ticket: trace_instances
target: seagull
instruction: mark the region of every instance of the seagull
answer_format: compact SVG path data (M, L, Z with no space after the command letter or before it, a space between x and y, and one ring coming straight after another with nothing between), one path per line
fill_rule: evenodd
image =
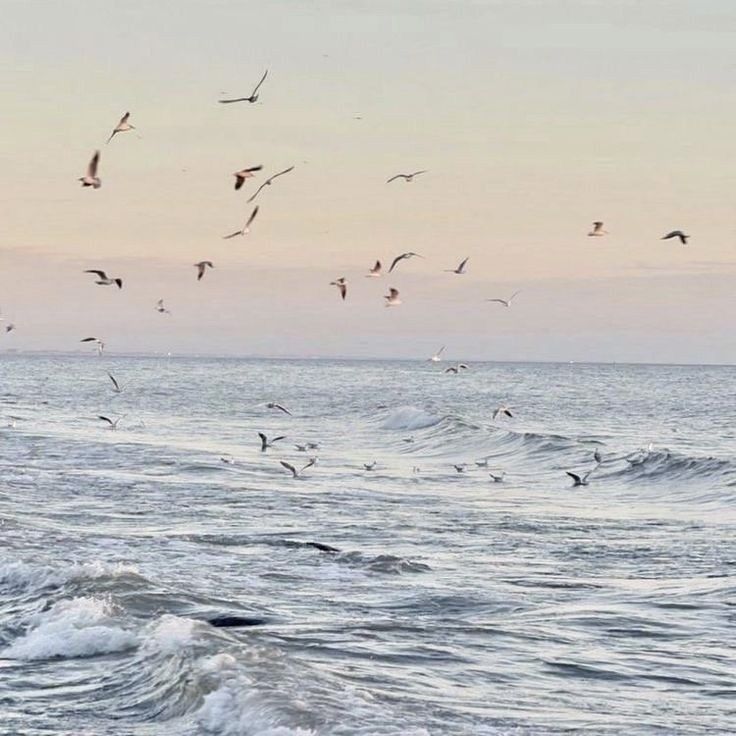
M466 257L459 265L456 269L446 269L445 272L450 272L459 275L463 275L465 272L465 267L470 257Z
M113 385L113 389L114 393L119 394L123 392L123 387L120 386L119 383L111 373L107 372L107 374L111 381Z
M15 325L11 322L10 322L4 317L2 315L0 310L0 322L8 322L4 327L4 331L6 334L14 330L15 329Z
M270 186L275 179L284 174L291 172L294 168L293 165L288 168L273 175L265 181L247 201L249 203L255 199L263 188L267 186Z
M307 448L310 449L318 449L320 448L320 444L316 442L308 442L307 444Z
M278 403L274 402L269 402L266 404L266 408L279 410L286 414L292 416L292 413L286 408L282 405Z
M307 452L307 445L303 445L297 444L293 447L299 452Z
M390 183L395 180L401 178L407 182L411 182L415 176L428 172L425 170L421 170L408 174L397 174L388 179L386 183Z
M394 288L389 288L389 295L385 295L384 298L386 300L385 307L396 306L402 304L402 303L399 297L399 291Z
M347 285L345 277L341 277L330 283L332 285L338 287L341 296L343 301L345 300L347 292Z
M96 337L88 337L80 340L83 343L92 342L97 344L97 349L98 355L102 355L105 347L105 343L100 339Z
M93 156L88 165L85 176L79 178L78 181L82 181L82 187L92 187L95 189L101 188L101 181L97 174L98 165L99 163L100 153L98 150L94 152Z
M392 263L389 269L389 273L393 271L396 266L400 261L404 259L408 259L412 257L417 257L424 258L421 255L413 252L408 252L400 255L395 258Z
M163 299L159 299L156 304L155 309L158 313L165 314L171 314L170 310L166 309L164 305L164 301Z
M496 408L493 413L493 421L499 416L506 416L513 419L513 415L509 407L504 405Z
M280 461L281 465L292 473L293 478L299 477L302 472L307 469L317 464L317 458L310 458L306 465L298 470L292 465L284 460Z
M230 239L239 235L243 236L249 233L250 231L249 229L257 214L259 210L259 206L256 206L251 213L246 223L242 229L234 232L223 237L223 239Z
M264 452L270 447L272 447L275 442L282 440L286 438L285 436L280 436L276 437L269 441L265 434L259 432L258 435L261 440L261 451Z
M687 241L690 237L690 235L685 234L680 230L675 230L670 232L661 238L662 240L666 240L674 238L678 238L683 245L687 245Z
M268 68L259 82L256 86L251 95L247 97L228 99L222 99L217 102L223 104L227 104L246 101L244 102L255 103L258 99L258 91L260 87L266 79L268 72Z
M603 462L603 458L601 453L599 449L596 449L593 454L593 458L598 465L601 465Z
M501 303L506 308L510 307L514 298L522 292L518 291L513 294L507 299L493 298L495 299L486 299L486 301L493 302Z
M466 464L454 464L453 466L458 473L462 473L465 472L466 468Z
M492 473L489 473L489 474L494 483L499 483L503 482L505 476L505 472L503 470L501 473L497 475Z
M120 289L122 289L123 281L119 278L109 278L104 271L100 270L85 270L84 273L89 273L94 274L99 278L94 282L98 285L108 286L114 284Z
M97 419L107 422L111 430L116 430L119 422L121 421L123 417L119 417L118 419L114 420L102 415L98 415Z
M435 354L431 356L428 360L435 363L440 362L442 358L441 357L445 349L445 346L442 346Z
M577 474L566 470L566 474L573 479L573 487L583 486L587 486L589 484L588 479L592 471L590 471L581 477Z
M202 279L205 273L207 267L214 268L213 262L209 261L201 261L193 265L198 269L198 273L197 278L198 281Z
M487 468L488 466L488 458L483 458L485 459L475 461L475 465L478 467Z
M364 463L363 466L366 471L372 471L376 468L377 460L376 462L375 460L370 463Z
M109 143L117 133L124 132L134 129L134 126L128 123L128 120L130 116L130 112L126 112L115 127L106 143L109 144Z
M234 187L235 190L239 190L242 186L246 179L254 177L254 172L260 171L263 167L262 164L257 166L249 167L233 173L236 179Z
M221 462L225 464L233 465L235 464L235 460L233 456L228 453L228 454L223 455L219 458Z
M380 260L377 260L374 266L370 269L368 274L366 274L366 277L371 278L376 278L382 276L382 265Z
M455 366L450 366L445 369L444 373L458 374L462 370L468 369L468 365L460 363Z
M601 237L609 233L605 230L603 228L604 223L601 221L594 221L593 224L593 228L587 235L590 237Z

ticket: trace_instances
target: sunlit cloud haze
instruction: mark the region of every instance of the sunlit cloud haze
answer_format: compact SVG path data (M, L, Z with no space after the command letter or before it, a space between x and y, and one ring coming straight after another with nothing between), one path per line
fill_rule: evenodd
M0 307L18 328L1 339L0 350L76 350L81 336L100 335L112 351L298 356L426 357L444 344L449 358L706 362L736 362L736 223L733 202L736 7L727 0L648 2L557 0L350 2L44 2L4 0L0 79L4 117L0 145ZM260 214L247 238L221 239L241 226L251 208L245 200L267 175L293 164L296 169L260 193ZM422 254L381 279L364 279L369 266L411 249ZM95 147L102 149L100 191L82 190L78 182ZM247 95L266 68L270 71L257 104L218 105L218 97ZM100 268L125 279L124 291L94 286L85 268ZM258 163L265 170L235 193L231 172ZM103 144L123 111L138 128ZM427 168L429 172L411 183L384 183L394 173ZM382 297L389 285L401 289L403 306L386 310ZM659 237L676 227L693 235L687 248ZM604 238L586 238L590 223L600 218L611 233ZM210 258L216 265L198 284L193 262ZM522 291L510 310L483 300ZM345 304L329 282L341 275L349 280ZM443 273L470 256L466 276ZM153 311L158 298L164 298L172 316Z

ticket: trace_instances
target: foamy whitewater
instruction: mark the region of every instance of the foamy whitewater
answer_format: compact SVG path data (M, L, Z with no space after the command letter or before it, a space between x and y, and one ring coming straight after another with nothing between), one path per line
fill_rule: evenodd
M91 355L82 357L0 355L0 734L99 736L204 735L241 736L478 736L556 734L731 734L736 722L736 489L736 368L471 363L470 371L453 376L432 363L124 358ZM295 480L278 461L304 466L312 455L320 461ZM588 486L573 487L566 469L582 474L595 468ZM262 453L257 432L288 437ZM491 419L499 403L511 406L514 418ZM121 396L112 393L107 369L126 387ZM294 416L264 407L269 400L283 403ZM95 417L122 418L116 432ZM320 443L304 454L294 446Z

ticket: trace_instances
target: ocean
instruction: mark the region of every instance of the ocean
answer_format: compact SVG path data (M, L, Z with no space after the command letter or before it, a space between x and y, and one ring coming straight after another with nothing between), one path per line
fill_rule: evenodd
M556 734L727 734L736 731L736 400L732 367L473 363L456 375L443 372L448 363L125 357L86 355L1 355L0 375L0 734L126 736L217 734L224 736L476 736ZM262 451L258 433L286 437ZM566 471L590 475L588 485L575 487ZM299 468L317 461L294 478L281 460ZM281 403L291 414L265 407L269 401ZM501 404L514 415L491 418ZM124 389L113 393L109 370ZM119 422L114 430L99 415Z

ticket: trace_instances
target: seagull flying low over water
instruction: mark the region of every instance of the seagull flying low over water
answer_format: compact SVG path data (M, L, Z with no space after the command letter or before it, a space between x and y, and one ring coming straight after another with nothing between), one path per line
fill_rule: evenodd
M123 392L123 387L121 387L119 383L111 373L107 372L107 374L113 384L112 389L114 393L119 394Z
M414 257L418 257L423 258L420 254L413 252L406 252L396 257L393 261L389 269L389 273L391 273L400 261Z
M94 342L97 346L97 350L99 356L103 353L105 347L105 343L100 339L96 337L88 337L80 340L80 342L85 343Z
M400 173L395 175L388 179L386 183L390 183L397 179L403 179L407 182L411 182L414 177L427 172L426 170L421 170L408 174L404 174Z
M384 298L386 300L385 307L397 306L402 304L401 300L399 297L399 291L396 289L391 287L389 290L389 295L385 295Z
M601 237L609 233L605 230L603 228L604 223L601 221L594 221L593 224L593 228L588 234L589 237Z
M128 123L128 120L130 116L130 112L126 112L115 127L112 132L106 143L109 144L110 142L117 133L124 132L134 129L134 126Z
M346 297L347 291L347 283L345 277L341 277L330 283L330 285L336 286L339 289L342 300L344 301Z
M255 206L244 226L241 230L234 232L223 237L223 239L230 239L237 236L244 236L250 232L250 226L254 220L257 215L259 210L259 206Z
M513 415L509 407L504 405L496 408L493 413L493 421L499 416L506 416L513 419Z
M201 280L205 274L206 268L214 268L213 262L209 261L201 261L193 265L198 269L197 281Z
M85 176L79 178L78 180L82 183L82 187L92 187L95 189L101 188L101 180L97 175L97 171L100 157L100 153L98 150L94 152L93 156L88 165Z
M299 477L302 472L309 468L317 464L317 458L310 458L308 462L302 467L298 470L292 465L284 460L280 461L281 465L292 473L293 478Z
M589 472L582 476L572 472L566 471L567 475L572 478L573 482L573 487L583 486L587 486L589 483L589 477L592 471Z
M490 477L495 483L499 483L503 482L505 476L505 472L503 471L499 474L488 473Z
M428 360L435 363L439 362L442 360L441 356L445 349L445 346L442 346L435 354L431 356Z
M459 265L456 269L446 269L445 272L453 273L459 275L463 275L465 272L465 267L470 257L466 257Z
M366 471L372 471L376 468L377 460L376 462L375 460L370 463L364 463L363 466Z
M270 440L268 440L266 435L259 432L258 435L261 441L261 451L265 453L268 448L272 447L275 442L282 440L286 438L286 436L277 436Z
M253 201L256 198L263 188L270 186L275 179L287 173L291 172L294 168L293 164L292 166L273 175L266 180L247 201L249 203Z
M15 329L15 325L6 318L2 316L1 311L0 314L0 322L6 322L8 323L4 325L3 329L5 333L9 333Z
M100 270L85 270L84 273L89 273L94 274L99 278L94 282L98 285L108 286L114 284L120 289L122 289L123 282L121 278L109 278L104 271Z
M680 230L674 230L665 235L660 239L665 240L674 238L678 238L683 245L687 245L687 241L691 237Z
M450 366L444 370L444 373L458 374L462 370L468 369L468 365L460 363L455 366Z
M171 314L170 310L166 309L164 305L164 301L163 299L159 299L156 304L155 309L158 313L165 314Z
M259 165L257 166L249 167L233 173L236 179L234 187L235 190L239 190L243 185L246 179L254 177L254 172L262 170L263 166Z
M265 80L268 74L268 68L258 83L253 91L250 96L246 97L237 98L229 99L222 99L218 102L222 104L227 104L239 102L244 102L255 103L258 99L258 90Z
M489 302L494 302L502 304L503 306L507 308L511 306L513 299L522 292L518 291L513 294L507 299L496 298L492 299L485 299Z
M98 415L98 419L105 422L109 425L109 429L113 430L117 430L118 423L125 417L119 417L118 419L114 420L102 415Z
M462 464L454 464L453 466L458 473L461 473L465 472L466 468L466 464L464 463Z
M292 414L287 408L280 404L275 402L269 402L266 404L266 408L279 410L284 413L292 416Z
M377 260L374 266L370 269L368 274L366 274L366 277L371 278L376 278L382 276L382 265L380 261L381 260Z

